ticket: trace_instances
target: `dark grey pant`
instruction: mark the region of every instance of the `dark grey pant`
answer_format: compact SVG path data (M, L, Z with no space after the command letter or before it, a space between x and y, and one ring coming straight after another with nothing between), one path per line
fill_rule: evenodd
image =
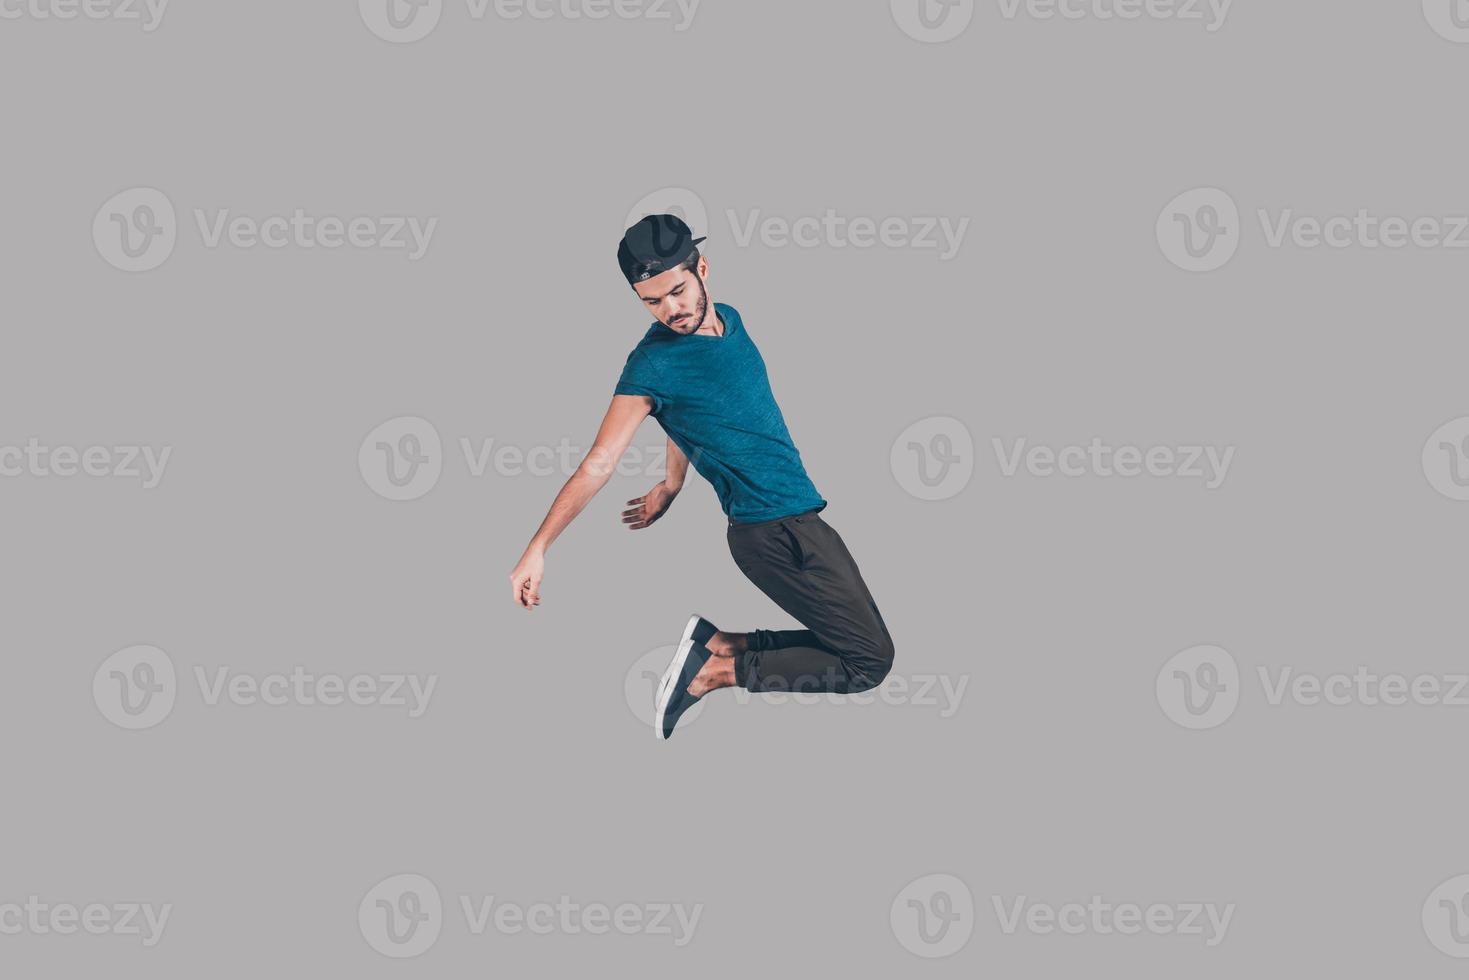
M749 650L735 658L736 684L751 691L794 691L856 693L876 687L888 674L894 658L894 643L854 560L837 531L813 511L776 520L750 524L731 523L726 534L731 554L741 571L772 600L806 628L801 630L754 630L748 634Z

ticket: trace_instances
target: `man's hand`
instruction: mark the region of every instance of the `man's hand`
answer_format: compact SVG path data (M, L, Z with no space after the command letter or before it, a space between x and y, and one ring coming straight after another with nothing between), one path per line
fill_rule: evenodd
M632 530L645 528L658 520L669 507L680 490L673 489L664 481L655 486L647 495L628 501L629 509L622 513L622 522Z
M514 602L529 610L540 603L539 590L544 570L544 555L537 549L531 548L526 551L510 575Z

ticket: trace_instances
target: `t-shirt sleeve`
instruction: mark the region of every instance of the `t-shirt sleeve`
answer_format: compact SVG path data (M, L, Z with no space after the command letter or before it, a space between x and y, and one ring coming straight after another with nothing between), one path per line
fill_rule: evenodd
M635 350L629 355L613 394L647 396L653 400L652 414L657 415L663 408L667 400L667 395L653 366L641 351Z

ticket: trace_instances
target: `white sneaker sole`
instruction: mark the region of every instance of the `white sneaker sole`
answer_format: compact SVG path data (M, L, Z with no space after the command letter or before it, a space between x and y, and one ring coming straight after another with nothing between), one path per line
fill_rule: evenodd
M693 645L692 634L700 618L697 614L690 617L674 655L660 682L656 700L653 722L656 737L663 741L663 716L672 692L672 686L681 674Z

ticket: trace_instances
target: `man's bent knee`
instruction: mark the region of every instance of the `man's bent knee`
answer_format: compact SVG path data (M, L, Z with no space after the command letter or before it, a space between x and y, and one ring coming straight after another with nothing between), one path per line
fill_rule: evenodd
M877 687L885 680L891 671L895 654L894 643L885 633L880 644L865 661L861 669L853 672L852 682L849 686L848 693L860 693Z

